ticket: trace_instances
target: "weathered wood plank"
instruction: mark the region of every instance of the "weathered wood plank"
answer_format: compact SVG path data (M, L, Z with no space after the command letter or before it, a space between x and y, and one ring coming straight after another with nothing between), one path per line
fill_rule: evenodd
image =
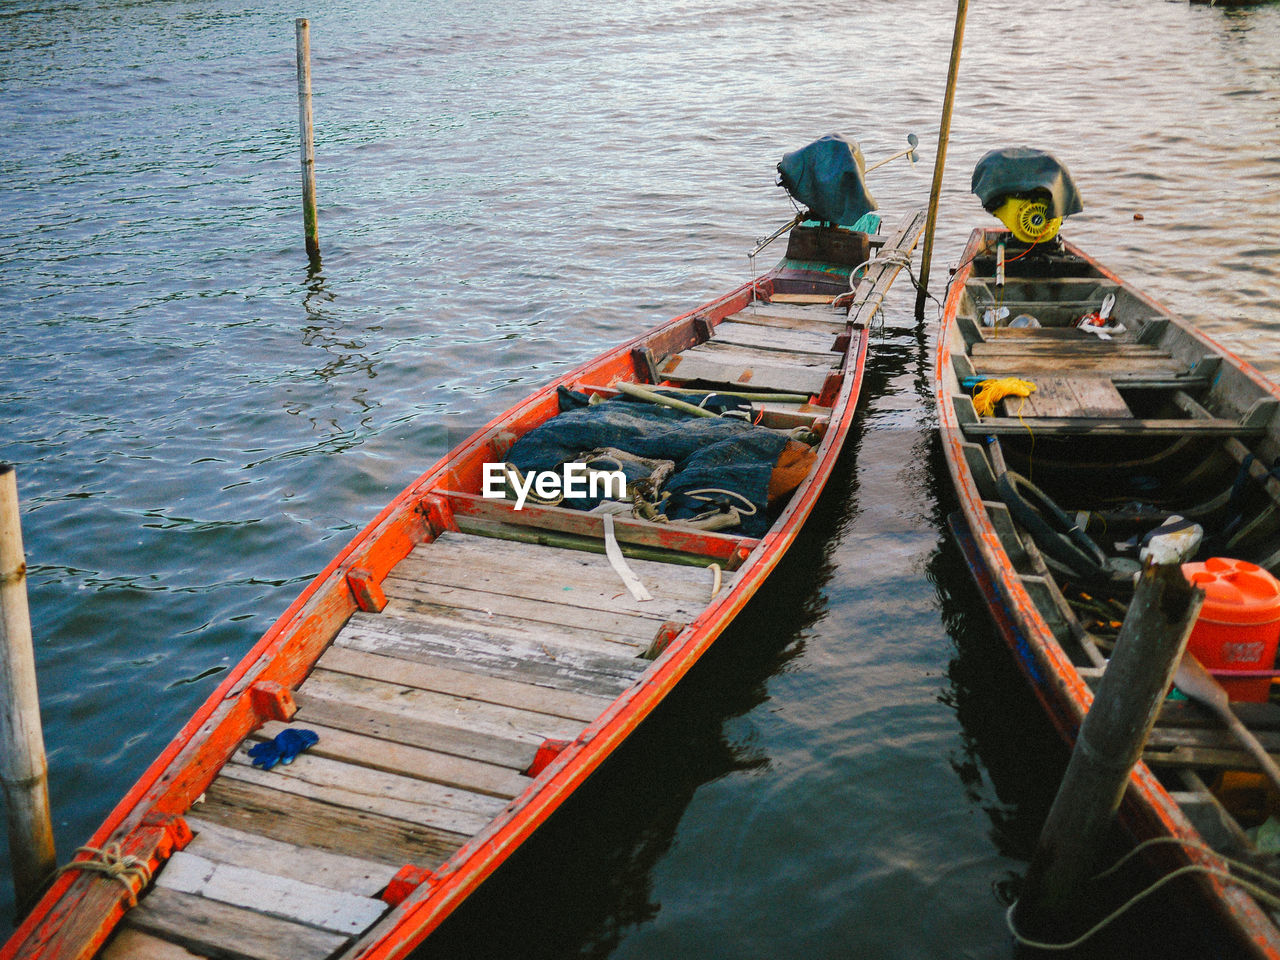
M100 954L100 960L198 960L206 954L194 954L182 946L159 938L139 930L121 926Z
M1060 373L1066 375L1093 372L1099 374L1111 374L1120 380L1124 375L1141 377L1147 379L1173 377L1186 373L1188 369L1185 365L1158 356L1146 357L1131 357L1110 355L1061 357L1054 355L1041 356L1028 354L997 355L973 356L973 365L980 374L986 376L1022 375L1040 372Z
M427 666L417 662L362 652L335 644L320 659L317 664L325 669L447 694L590 723L611 703L611 698L588 696L537 685L443 667Z
M841 356L827 349L820 351L795 351L776 348L762 348L728 343L713 339L684 352L682 356L704 356L720 362L750 366L758 364L782 364L795 365L811 368L832 368L840 362Z
M856 328L864 328L870 323L902 268L910 263L911 255L926 221L926 210L921 208L904 217L895 230L886 240L882 248L866 267L864 275L857 285L849 312L849 320Z
M456 724L420 719L398 712L312 695L305 688L294 694L300 708L295 722L315 723L382 740L387 740L522 771L532 763L539 743L536 737L494 736L489 733L460 727Z
M1130 418L1134 415L1111 381L1104 377L1068 377L1046 376L1035 379L1037 389L1027 398L1010 398L1005 401L1005 413L1012 416L1055 417Z
M238 752L222 770L220 775L322 801L464 834L475 833L503 808L505 802L501 799L312 754L308 752L286 765L278 765L269 771L254 767L246 752Z
M1138 419L1058 418L1039 418L1029 421L1025 417L984 417L980 422L963 424L962 428L966 436L977 437L992 435L1026 435L1028 431L1037 436L1072 436L1076 435L1145 437L1198 435L1209 436L1257 436L1266 432L1264 426L1246 426L1231 420Z
M332 890L371 898L385 888L397 869L387 865L279 841L201 819L196 816L187 816L187 823L196 835L185 851L215 862L256 869L284 876L305 878L309 882Z
M710 574L693 567L681 567L677 569L707 576L709 585L695 598L670 596L672 584L640 573L639 562L628 564L649 590L654 599L646 601L636 600L610 566L606 571L585 566L558 564L553 560L544 566L535 559L527 560L523 570L489 564L467 557L450 557L427 547L417 550L395 567L391 577L401 582L410 581L423 590L429 585L491 595L496 599L484 601L489 609L501 609L506 602L531 601L558 607L577 607L599 614L607 613L666 620L690 620L701 614L710 601ZM593 554L578 554L596 559L607 566L606 560ZM548 611L549 615L563 617L563 613ZM441 591L442 598L454 595Z
M463 728L482 734L525 743L540 743L546 738L573 738L585 725L578 721L416 689L406 685L382 682L316 669L300 690L312 698L322 698L411 717L415 720Z
M780 293L776 293L771 297L773 307L784 304L805 305L819 305L830 304L834 298L828 294Z
M505 800L515 797L529 785L531 779L508 768L385 740L376 739L336 728L308 723L307 728L316 731L321 740L308 751L314 755L456 788ZM267 737L273 737L290 725L272 720L260 732ZM362 887L348 892L368 892ZM388 876L373 892L385 885Z
M561 579L592 583L608 589L621 582L607 560L598 555L573 549L505 541L454 531L447 531L434 541L416 547L409 556L434 563L441 557L452 557L475 564L482 564L497 572L519 575L535 565L540 571L555 572ZM706 602L715 577L708 568L636 558L628 560L628 564L638 576L654 584L650 591L660 591L664 597ZM731 585L737 577L733 572L723 572L722 585Z
M206 801L197 808L200 819L278 840L399 867L411 863L431 868L442 862L467 840L468 836L448 832L405 821L340 807L230 778L217 778L206 793Z
M816 332L765 327L760 325L725 321L715 327L713 337L716 342L771 351L775 350L829 355L839 331L834 330Z
M348 937L187 894L155 887L123 920L127 926L179 944L200 955L221 960L326 960L348 941Z
M646 664L635 659L631 648L611 643L603 653L561 643L555 633L544 636L503 624L476 625L425 616L410 617L388 616L385 610L381 615L356 613L335 640L335 644L357 650L480 673L598 696L614 697L628 687L645 671Z
M383 588L389 600L405 602L407 609L480 623L499 617L520 619L552 625L565 625L575 628L596 628L602 638L624 643L647 643L660 623L668 619L659 614L645 615L598 610L492 592L418 581L394 575L383 581ZM393 614L398 612L398 608L390 608Z
M1000 334L970 347L970 356L977 357L1017 354L1055 356L1067 358L1092 357L1098 356L1155 358L1168 362L1172 359L1169 353L1154 346L1133 342L1113 340L1104 341L1091 337L1082 340L1046 339L1035 339L1027 337L1003 337L1005 331L1001 330Z
M681 354L668 359L659 372L664 378L685 382L699 381L717 384L749 386L753 389L793 393L818 394L822 388L827 370L797 365L770 364L760 363L748 365L728 363L716 358L691 354Z
M172 856L156 879L156 887L200 897L274 917L349 936L360 935L389 908L384 901L337 891L297 879L230 864L216 862L186 851L179 851Z
M729 322L779 329L835 335L843 333L847 326L847 318L844 311L837 312L799 308L777 308L762 303L757 310L750 307L725 319ZM793 311L782 314L781 309Z
M730 534L710 532L668 524L657 524L628 517L615 517L613 525L616 539L626 556L662 562L667 565L688 564L706 567L714 562L731 571L759 541ZM507 501L454 491L438 494L447 500L459 525L469 521L488 521L532 528L532 532L570 537L569 549L603 553L603 519L600 515L566 508L527 505L517 512ZM495 535L486 532L483 536L490 539Z

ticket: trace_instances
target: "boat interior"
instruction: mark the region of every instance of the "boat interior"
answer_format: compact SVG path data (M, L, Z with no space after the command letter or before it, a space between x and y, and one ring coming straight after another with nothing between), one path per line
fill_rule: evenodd
M1020 250L1007 234L992 229L972 260L949 336L950 370L941 372L962 437L959 449L1014 572L1086 683L1097 683L1124 619L1144 537L1177 517L1199 524L1204 536L1190 562L1228 556L1280 574L1280 404L1262 379L1160 306L1107 273L1068 246L1008 263L1004 285L996 284L995 244L1008 241L1011 258ZM1280 799L1232 736L1193 703L1168 700L1142 756L1206 841L1220 852L1273 868L1277 857L1257 845L1258 829L1271 829ZM1263 678L1260 696L1231 706L1270 751L1280 753L1280 707L1271 678ZM989 412L981 416L976 403L985 385L1012 379L1035 384L1029 396L998 392ZM1097 314L1112 297L1104 338L1082 328L1082 318Z

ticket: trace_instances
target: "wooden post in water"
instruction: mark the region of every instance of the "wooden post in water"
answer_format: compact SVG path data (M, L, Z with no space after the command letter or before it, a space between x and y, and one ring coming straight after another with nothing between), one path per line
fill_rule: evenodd
M921 271L915 309L917 322L923 319L929 278L934 236L948 144L950 128L967 12L968 0L958 0L948 75L934 165L930 199L922 256Z
M304 17L295 20L296 31L298 91L299 99L304 230L306 247L309 258L314 262L318 260L320 255L318 236L314 162L314 143L311 89L309 23Z
M16 477L12 464L0 464L0 774L6 801L9 843L14 885L19 911L32 905L56 867L56 860L47 789L47 765L43 742L26 587L26 567L22 543Z
M1204 597L1203 591L1188 584L1178 564L1148 566L1143 572L1110 659L1079 732L1064 778L1047 818L1013 918L1020 932L1034 936L1059 928L1071 914L1088 879L1095 873L1101 844L1122 801L1133 766L1139 758L1179 662Z

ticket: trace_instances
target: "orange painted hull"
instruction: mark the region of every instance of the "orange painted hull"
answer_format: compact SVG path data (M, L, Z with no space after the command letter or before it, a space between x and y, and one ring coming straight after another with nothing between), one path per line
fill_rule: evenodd
M454 502L440 492L479 489L483 463L498 459L502 438L521 434L557 413L557 386L643 379L646 347L660 356L694 344L701 329L743 308L753 296L751 283L611 350L567 373L492 421L414 481L332 560L230 673L105 819L88 844L99 849L115 844L156 870L191 838L183 818L243 740L259 724L263 690L296 687L357 607L361 583L379 581L414 548L452 526ZM668 644L641 681L625 692L548 765L492 823L434 871L345 955L364 959L406 957L586 780L676 685L758 589L792 543L830 476L853 418L867 350L867 330L850 329L845 341L843 374L820 401L831 408L830 424L817 451L817 464L768 532L756 541L653 526L661 547L690 549L739 565L737 580ZM98 952L128 908L123 887L76 871L61 875L0 952L0 959L88 960ZM777 273L755 282L755 290L768 297Z

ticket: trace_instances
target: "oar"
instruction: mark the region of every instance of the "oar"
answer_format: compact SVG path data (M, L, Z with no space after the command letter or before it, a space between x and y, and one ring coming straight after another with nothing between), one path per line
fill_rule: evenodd
M1174 684L1189 698L1201 704L1220 718L1240 744L1249 752L1275 786L1280 790L1280 768L1272 759L1257 738L1248 730L1231 709L1227 692L1190 651L1185 651L1174 677Z

